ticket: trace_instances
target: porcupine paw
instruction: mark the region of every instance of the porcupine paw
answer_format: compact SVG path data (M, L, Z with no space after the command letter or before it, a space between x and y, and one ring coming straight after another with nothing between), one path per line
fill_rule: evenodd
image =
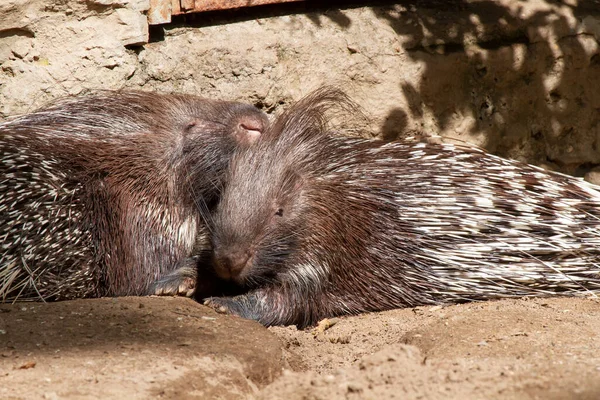
M217 313L236 315L243 316L243 313L238 302L234 298L228 297L211 297L204 300L203 304L214 309Z
M192 297L195 292L196 288L196 283L194 279L189 278L185 278L182 280L167 280L162 279L154 283L151 289L151 294L162 296L179 296Z
M252 292L232 297L212 297L204 299L204 304L212 308L217 312L226 314L235 315L243 318L257 321L263 324L269 325L271 320L267 311L260 307L257 302L259 297L256 293Z
M197 274L195 270L190 270L187 266L176 270L164 276L153 283L150 289L150 294L162 296L181 296L192 297L196 290L197 278Z

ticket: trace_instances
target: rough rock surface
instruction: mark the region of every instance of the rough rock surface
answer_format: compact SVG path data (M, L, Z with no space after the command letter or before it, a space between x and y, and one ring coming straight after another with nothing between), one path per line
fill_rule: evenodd
M180 18L170 25L153 27L150 44L145 23L146 0L119 0L61 1L47 7L43 1L10 0L0 5L0 117L25 112L56 97L97 88L138 88L171 92L175 91L249 101L273 112L323 83L338 83L359 101L373 120L370 131L392 139L412 130L473 142L497 154L580 175L600 164L600 91L600 9L596 1L576 2L490 0L416 1L401 4L373 5L367 2L341 8L307 6L301 3L255 8L237 13L202 14Z

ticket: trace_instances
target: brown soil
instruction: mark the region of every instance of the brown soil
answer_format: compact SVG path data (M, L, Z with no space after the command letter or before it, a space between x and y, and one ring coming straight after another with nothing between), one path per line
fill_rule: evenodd
M0 305L0 398L17 399L40 398L94 399L99 398L260 399L421 399L560 399L564 398L595 399L600 397L600 305L596 299L555 299L511 300L442 307L423 307L333 319L315 329L300 331L292 327L263 328L254 322L218 314L186 298L123 298L86 300L48 304Z
M284 362L280 341L257 323L221 315L188 299L155 297L81 300L53 303L24 303L13 305L0 305L0 399L142 399L155 398L178 399L245 398L280 375Z
M566 398L600 399L600 361L598 340L600 332L600 303L591 299L537 299L533 300L511 300L440 307L421 307L339 319L335 325L322 333L299 332L292 328L270 328L284 339L290 352L298 354L309 372L287 374L263 391L263 398L312 399L378 398L429 399L558 399Z

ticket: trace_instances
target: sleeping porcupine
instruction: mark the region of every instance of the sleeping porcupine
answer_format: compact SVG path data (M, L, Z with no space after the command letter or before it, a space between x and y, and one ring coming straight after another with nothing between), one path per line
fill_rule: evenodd
M68 98L34 112L0 124L0 285L0 302L31 299L58 300L84 297L138 295L193 290L195 283L192 275L186 285L186 274L194 269L194 260L190 258L195 242L207 234L198 210L213 201L224 170L235 147L251 143L267 126L266 116L256 108L242 103L219 101L184 95L165 95L134 91L102 92ZM165 278L159 284L153 283L159 278Z
M216 273L248 290L241 296L208 298L205 303L221 311L256 320L265 325L295 324L303 328L325 317L414 306L523 296L570 295L600 292L600 192L595 187L579 179L490 155L479 149L464 145L423 143L416 141L388 142L330 135L319 122L324 120L320 106L322 92L316 92L288 111L271 125L278 139L270 139L266 132L253 147L233 155L226 186L213 218L212 235Z

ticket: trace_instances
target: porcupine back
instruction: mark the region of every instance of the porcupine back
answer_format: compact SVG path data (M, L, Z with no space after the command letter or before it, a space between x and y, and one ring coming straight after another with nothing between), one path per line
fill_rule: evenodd
M146 294L151 283L174 268L191 250L203 229L197 208L212 199L234 146L252 139L247 134L267 123L262 113L247 105L182 95L168 95L131 91L113 92L107 91L62 100L40 110L0 124L1 173L0 194L0 301L36 299L52 300L107 295Z
M324 317L400 307L509 297L583 294L600 291L600 194L596 187L578 179L491 155L477 148L465 145L424 143L416 140L384 143L380 141L332 136L313 123L319 118L301 119L308 105L302 102L274 124L279 141L259 141L258 145L235 156L222 200L215 216L214 246L217 273L251 289L249 295L212 301L240 315L258 320L266 325L287 324L309 325Z

